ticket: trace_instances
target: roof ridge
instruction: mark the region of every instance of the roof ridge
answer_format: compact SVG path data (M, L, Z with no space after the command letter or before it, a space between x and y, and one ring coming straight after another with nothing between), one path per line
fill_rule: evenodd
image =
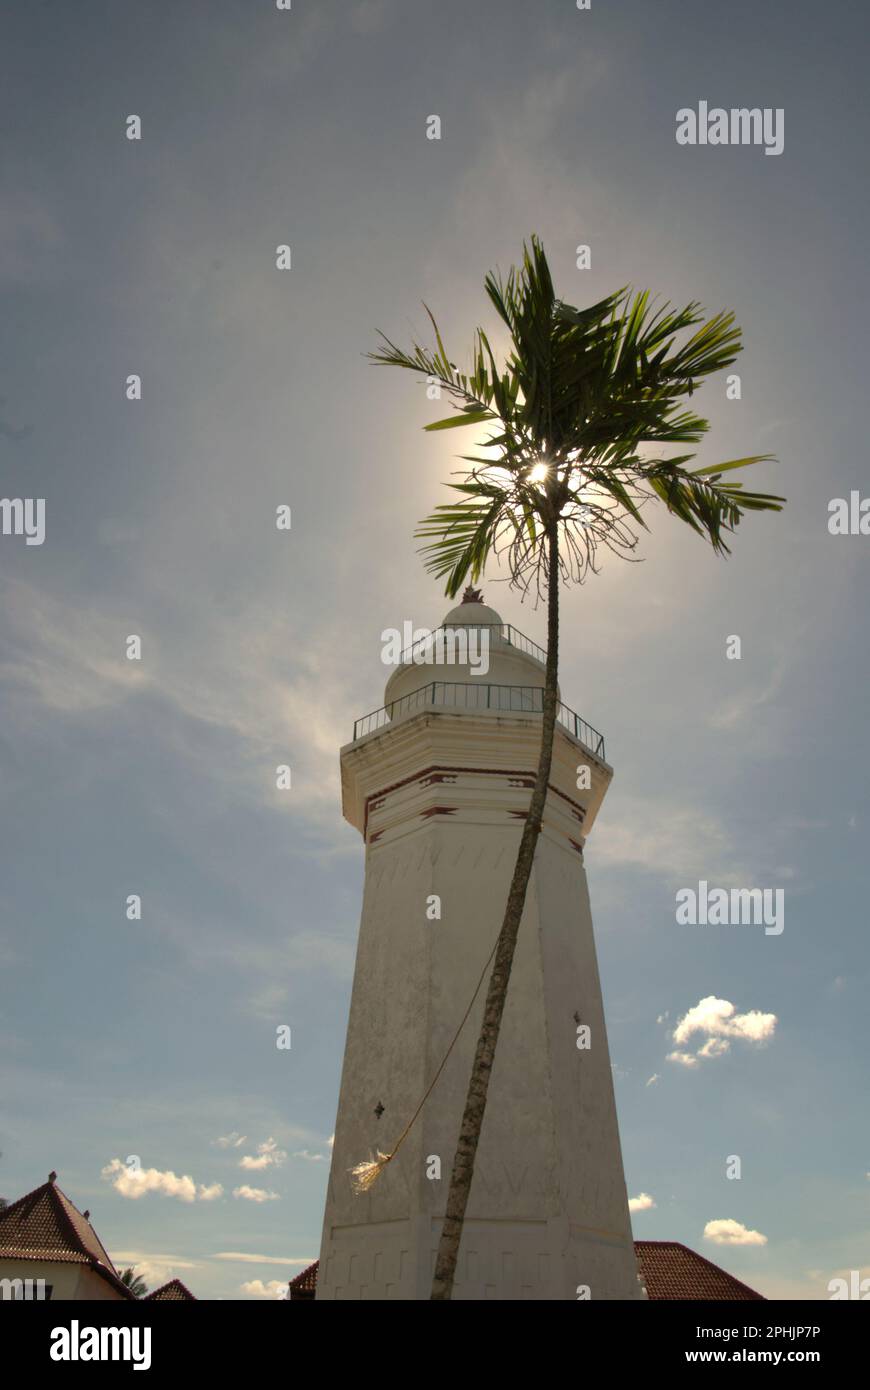
M4 1208L0 1209L0 1224L4 1221L12 1211L30 1198L34 1197L41 1193L44 1189L53 1186L52 1182L48 1181L13 1201L8 1203Z
M142 1301L148 1301L157 1298L167 1290L171 1288L176 1287L181 1290L184 1296L191 1301L198 1301L181 1279L176 1276L168 1280L163 1284L146 1295Z
M117 1270L112 1259L92 1225L88 1216L79 1210L65 1192L54 1184L50 1184L54 1189L56 1199L59 1203L65 1218L74 1234L74 1238L80 1242L89 1258L95 1258L106 1265L109 1270L117 1274ZM77 1227L70 1212L70 1208L83 1222L100 1253L95 1255L94 1250L88 1247L87 1241Z
M73 1205L63 1192L53 1183L49 1182L48 1186L51 1192L51 1198L60 1212L62 1221L68 1230L69 1236L73 1243L78 1245L81 1253L85 1254L88 1258L94 1258L93 1251L89 1250L74 1223L67 1208L67 1203Z

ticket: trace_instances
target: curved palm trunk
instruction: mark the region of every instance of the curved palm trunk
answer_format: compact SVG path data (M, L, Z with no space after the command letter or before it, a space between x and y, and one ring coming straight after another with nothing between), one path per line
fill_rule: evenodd
M511 974L513 959L537 842L540 834L551 765L557 705L558 644L559 620L558 523L547 526L548 552L548 640L545 685L543 699L542 739L536 778L518 853L493 966L451 1176L444 1223L441 1234L431 1294L431 1300L450 1300L467 1204L473 1177L475 1160L485 1112L489 1083Z

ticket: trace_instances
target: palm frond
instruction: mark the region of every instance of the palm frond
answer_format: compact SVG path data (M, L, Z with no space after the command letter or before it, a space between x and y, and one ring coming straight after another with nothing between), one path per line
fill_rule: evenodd
M472 494L472 498L463 502L443 504L421 522L415 533L416 537L427 542L420 548L427 570L437 578L445 580L445 593L453 598L468 577L473 582L481 575L495 540L495 535L503 516L505 499L502 490L469 484L452 484L457 491Z

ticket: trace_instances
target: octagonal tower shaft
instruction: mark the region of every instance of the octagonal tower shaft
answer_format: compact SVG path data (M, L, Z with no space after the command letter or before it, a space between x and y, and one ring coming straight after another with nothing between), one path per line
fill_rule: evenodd
M498 935L538 759L541 727L540 695L502 693L542 690L544 665L503 632L492 632L490 670L476 681L465 667L450 673L452 690L415 703L415 690L440 684L423 665L419 688L407 661L387 684L388 718L341 750L343 813L363 834L366 846L365 889L323 1233L317 1298L428 1300L452 1164L484 1004L485 984L433 1093L396 1156L366 1195L354 1195L348 1170L377 1151L390 1152L443 1058ZM640 1298L582 849L611 777L611 768L561 721L557 727L547 803L519 935L461 1245L453 1299L576 1300L587 1287L592 1299ZM457 701L457 690L472 683L474 692ZM503 692L484 703L483 686Z

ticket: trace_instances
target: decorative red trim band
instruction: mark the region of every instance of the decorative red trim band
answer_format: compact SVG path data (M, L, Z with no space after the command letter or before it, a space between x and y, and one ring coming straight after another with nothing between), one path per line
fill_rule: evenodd
M471 767L441 767L433 765L385 787L371 794L366 798L363 835L367 843L373 843L376 836L368 841L368 823L370 811L375 809L375 803L384 802L389 794L402 787L418 781L425 785L446 780L445 775L464 773L505 777L509 779L524 779L523 786L534 787L535 773L524 770L513 770ZM548 782L548 790L566 801L572 808L575 816L581 824L585 818L585 809L559 789ZM526 816L527 812L512 812L512 814Z

